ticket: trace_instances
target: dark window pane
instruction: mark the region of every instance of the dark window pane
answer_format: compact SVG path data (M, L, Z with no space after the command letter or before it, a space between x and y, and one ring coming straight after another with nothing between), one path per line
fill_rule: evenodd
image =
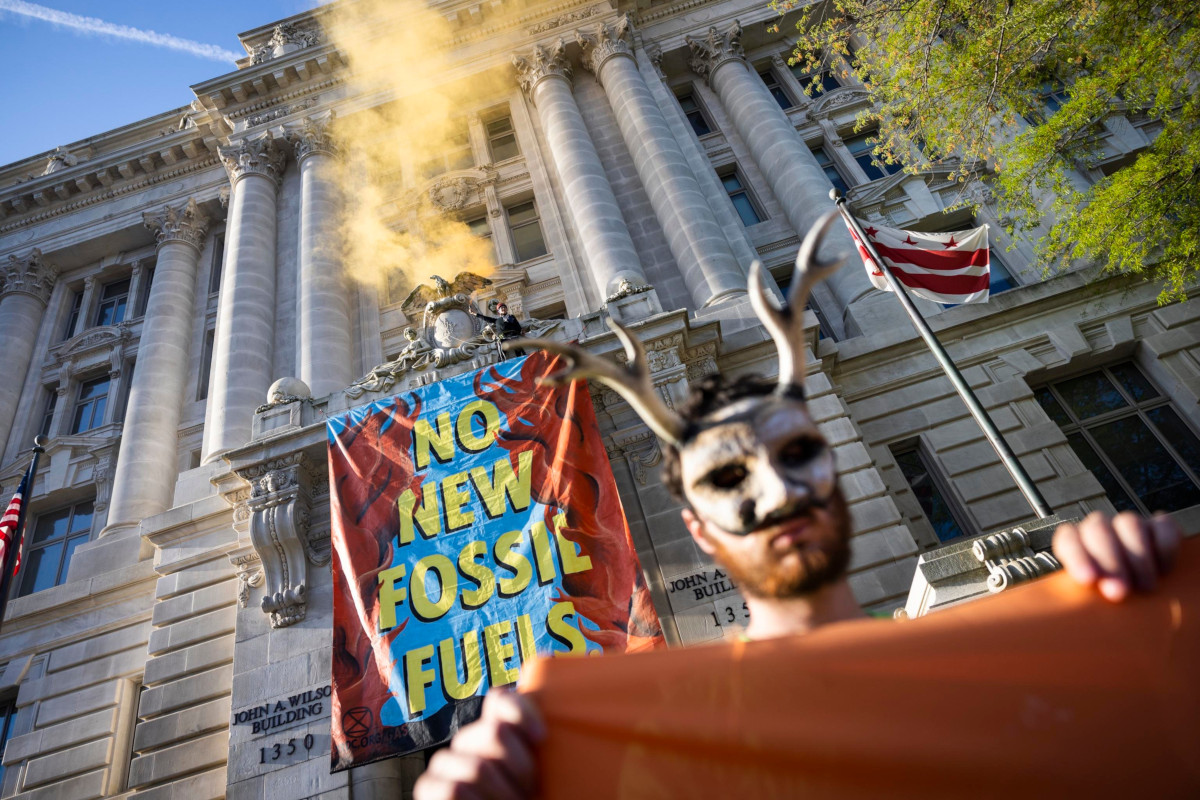
M781 87L771 71L770 70L758 73L763 81L781 109L786 110L792 108L793 104L788 96Z
M472 235L483 238L490 236L491 232L486 218L482 217L465 222Z
M114 325L124 320L128 296L130 281L126 279L105 285L102 290L97 315L96 326Z
M65 536L69 527L70 509L65 509L60 511L44 514L38 517L32 539L33 544Z
M748 227L760 223L762 220L744 191L730 195L731 199L740 218L744 225Z
M1102 372L1098 371L1057 383L1056 387L1067 406L1077 419L1084 420L1128 405L1118 390Z
M812 148L811 151L834 187L844 194L848 188L830 157L822 147Z
M1094 440L1149 511L1173 511L1200 503L1200 490L1190 479L1143 420L1136 416L1130 416L1089 429Z
M539 222L535 221L513 228L513 237L518 261L525 261L545 255L548 251L545 245Z
M219 292L222 272L225 238L224 233L220 233L214 238L213 249L213 259L210 270L209 284L208 289L210 295Z
M80 503L74 507L69 529L69 533L76 533L84 531L90 531L93 513L93 503L89 501Z
M64 582L67 576L70 562L76 548L80 545L88 541L88 536L76 536L67 540L66 545L66 551L61 565L56 576L56 584Z
M39 549L31 550L21 567L22 575L20 595L27 595L57 585L59 563L62 555L63 543L60 541Z
M679 97L679 102L687 117L697 136L703 136L712 132L711 126L708 123L706 118L691 94L687 94Z
M1013 278L1005 266L996 256L994 252L990 255L990 271L989 290L990 294L998 294L1013 288L1016 284Z
M876 159L872 152L875 144L872 140L876 134L872 132L865 134L843 139L845 145L856 161L862 168L869 180L876 180L899 171L899 165L885 163Z
M520 155L510 117L504 117L489 122L486 126L489 142L489 148L493 162L500 162Z
M53 419L54 413L56 409L58 395L56 389L50 387L47 391L47 399L42 424L39 431L40 435L49 437Z
M1072 421L1048 388L1043 387L1035 390L1034 396L1037 401L1050 418L1054 422L1061 427L1072 424Z
M1158 397L1159 393L1132 363L1125 363L1110 368L1110 371L1121 385L1133 399L1137 402Z
M945 542L962 536L963 532L954 518L946 501L940 492L916 449L904 452L895 454L896 461L936 534L939 540Z
M81 311L83 296L81 292L75 292L73 296L71 309L63 335L63 339L68 339L74 335L75 331Z
M1137 507L1112 473L1081 434L1075 433L1067 436L1068 442L1085 467L1095 476L1105 491L1109 499L1118 511L1138 511Z
M1159 431L1181 457L1187 467L1191 469L1193 473L1200 474L1200 441L1173 409L1168 406L1163 406L1146 412L1146 416L1150 418Z

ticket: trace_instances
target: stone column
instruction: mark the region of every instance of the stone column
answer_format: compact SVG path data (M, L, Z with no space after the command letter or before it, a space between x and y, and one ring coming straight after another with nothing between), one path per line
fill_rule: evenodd
M107 524L101 536L135 533L141 520L172 507L178 459L177 439L190 363L190 347L198 264L209 220L191 198L184 204L144 215L145 225L155 232L158 243L155 275L147 303L122 432L120 448L113 477Z
M32 357L43 315L58 275L58 268L44 261L40 250L35 249L25 258L9 256L7 264L0 268L0 349L3 353L5 362L5 379L0 381L0 444L6 444L11 431L21 394Z
M251 422L255 409L265 401L272 378L272 357L275 313L277 193L286 158L269 135L218 148L232 184L226 235L225 265L222 277L202 459L209 463L224 451L246 444L251 434Z
M583 49L583 65L594 73L605 90L616 117L622 136L676 261L697 306L702 308L734 295L745 295L748 278L737 261L661 109L651 95L650 90L634 59L631 43L631 23L626 15L614 23L601 25L592 33L576 32L577 41Z
M689 64L695 72L705 77L719 97L724 108L796 232L802 237L825 212L834 209L828 193L832 187L823 170L756 72L747 63L740 43L741 25L735 22L725 33L711 27L703 39L685 38L694 55ZM862 266L849 262L828 281L844 310L873 291ZM826 237L822 253L826 255L849 254L853 260L856 251L845 225L835 224Z
M292 135L301 181L299 256L299 378L309 386L314 397L322 397L349 385L355 379L349 302L337 244L338 232L336 165L336 151L329 132L329 118L305 120L301 128Z
M618 290L621 280L628 280L636 286L647 285L644 272L612 189L571 90L571 66L565 54L565 43L561 40L550 46L536 45L530 56L515 56L513 60L523 89L537 109L553 162L561 179L569 212L580 235L581 245L601 301Z

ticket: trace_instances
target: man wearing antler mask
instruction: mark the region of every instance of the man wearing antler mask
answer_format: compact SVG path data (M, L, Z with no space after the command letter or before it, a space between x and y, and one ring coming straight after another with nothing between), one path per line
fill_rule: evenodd
M816 257L820 242L837 212L831 212L806 236L797 259L796 272L786 305L780 309L769 299L758 263L750 272L750 301L779 350L779 377L773 382L750 378L726 384L718 375L698 384L680 414L665 406L651 383L642 346L625 328L609 322L628 353L628 367L596 357L576 346L548 340L525 340L522 344L565 355L572 366L552 380L559 383L586 377L598 380L621 394L660 438L664 453L664 481L685 504L682 520L700 548L731 573L744 592L751 619L744 636L753 639L805 634L820 626L863 616L846 579L851 533L846 503L838 488L833 453L807 410L803 385L806 372L802 330L803 308L814 285L837 269L844 259L825 262ZM536 745L545 732L537 712L525 698L511 692L491 692L484 702L481 719L460 731L448 748L436 754L415 788L418 800L456 797L519 798L534 793ZM1095 585L1108 600L1120 601L1132 590L1152 590L1157 576L1169 568L1182 535L1178 525L1164 514L1148 520L1129 513L1112 518L1095 512L1078 525L1064 524L1055 532L1054 551L1068 573L1082 584Z

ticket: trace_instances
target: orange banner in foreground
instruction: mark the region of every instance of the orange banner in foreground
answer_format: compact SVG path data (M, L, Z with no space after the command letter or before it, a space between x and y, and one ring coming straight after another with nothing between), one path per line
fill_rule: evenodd
M1114 606L1062 575L911 622L861 621L836 625L805 637L720 645L613 658L543 660L532 664L522 683L546 716L549 734L540 754L543 796L548 799L719 797L739 798L1020 797L1200 797L1200 544L1189 543L1179 565L1157 592Z

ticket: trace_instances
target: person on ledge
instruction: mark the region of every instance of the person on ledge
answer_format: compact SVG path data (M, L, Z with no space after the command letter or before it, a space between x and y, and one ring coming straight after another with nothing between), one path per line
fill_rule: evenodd
M472 305L469 309L471 314L495 325L498 336L501 342L519 339L524 332L518 319L510 313L506 303L502 302L496 305L497 318L479 313ZM507 351L519 357L525 355L524 349L516 348L511 348Z

